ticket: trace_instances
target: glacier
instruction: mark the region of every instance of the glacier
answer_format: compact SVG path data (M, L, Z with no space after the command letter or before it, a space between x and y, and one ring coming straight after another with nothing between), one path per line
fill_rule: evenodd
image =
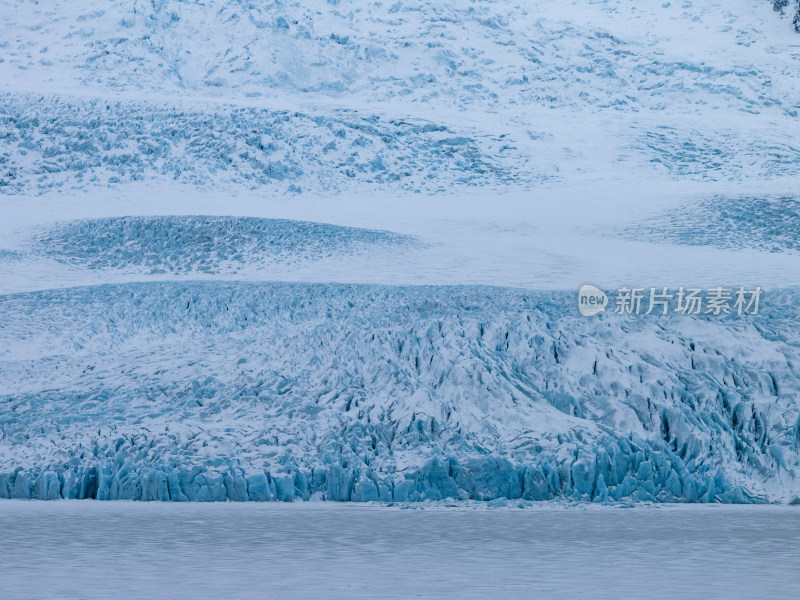
M800 443L798 290L776 294L753 317L623 317L612 314L589 320L577 315L573 295L484 287L408 287L270 283L163 282L100 286L2 296L0 376L5 383L0 402L0 496L11 498L82 498L193 501L321 499L347 501L568 499L592 501L737 502L787 501L800 492Z
M800 502L800 305L797 189L800 182L798 38L792 27L793 3L758 0L568 3L550 0L524 5L484 0L302 3L298 2L85 0L79 4L10 1L0 17L0 358L0 498L196 501L509 502ZM590 282L610 291L622 285L764 287L762 312L751 316L579 316L574 289Z

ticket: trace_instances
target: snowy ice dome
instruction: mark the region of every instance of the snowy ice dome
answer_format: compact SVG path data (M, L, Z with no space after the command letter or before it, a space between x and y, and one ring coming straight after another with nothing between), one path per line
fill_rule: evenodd
M756 0L645 3L628 1L511 3L485 0L368 2L100 1L45 3L10 0L0 22L0 498L81 498L181 501L532 501L788 503L800 497L800 257L797 234L800 173L800 36L794 30L795 5ZM615 315L610 308L587 319L578 312L577 290L589 282L603 292L626 286L761 287L764 303L755 315Z

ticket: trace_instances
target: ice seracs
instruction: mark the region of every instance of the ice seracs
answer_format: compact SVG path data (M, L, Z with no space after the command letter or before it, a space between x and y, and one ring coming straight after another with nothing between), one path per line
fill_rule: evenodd
M570 499L599 501L744 502L788 501L799 493L799 408L797 291L768 299L758 316L744 317L578 315L574 295L481 287L415 287L190 282L114 285L2 296L0 369L5 385L0 402L0 496L40 498L83 497L154 500L288 500L315 496L338 501L410 501L432 499Z

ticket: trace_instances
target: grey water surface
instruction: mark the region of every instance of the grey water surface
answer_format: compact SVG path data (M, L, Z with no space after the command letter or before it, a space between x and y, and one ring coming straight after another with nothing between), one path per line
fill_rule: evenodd
M800 598L800 507L695 505L624 508L546 505L525 509L490 509L472 506L411 508L324 503L264 504L249 503L188 504L80 501L0 501L0 597L6 599L39 598L418 598L616 598L623 597L722 598Z

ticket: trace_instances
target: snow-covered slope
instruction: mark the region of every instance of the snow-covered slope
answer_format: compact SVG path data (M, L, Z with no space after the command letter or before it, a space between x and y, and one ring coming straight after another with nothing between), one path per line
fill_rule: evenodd
M515 183L528 186L549 180L678 178L715 181L798 176L797 67L800 43L788 22L774 14L769 3L756 0L646 3L617 0L596 3L555 0L518 5L491 1L370 3L361 1L256 3L233 0L194 2L132 0L44 3L15 0L2 17L0 56L0 135L5 142L0 161L0 184L11 191L35 193L53 186L92 186L148 178L216 185L230 181L274 194L299 189L351 189L353 181L367 181L377 187L442 191L454 185Z
M267 3L235 0L187 1L100 0L42 3L12 0L5 14L2 79L8 89L63 92L73 87L106 95L111 90L174 94L193 89L218 98L302 95L333 99L356 98L385 105L398 98L405 103L428 103L457 110L478 107L514 117L514 106L587 107L707 114L696 94L708 94L720 108L782 112L797 108L791 78L783 77L798 47L789 23L775 16L768 0L718 0L652 3L606 0L602 2L550 0L527 4L473 0L457 0L446 5L422 0L401 0L389 3L354 0Z
M326 499L403 501L442 498L572 498L602 501L786 501L800 495L800 311L797 190L800 183L800 35L764 0L658 2L549 0L525 4L488 1L294 2L90 0L82 3L11 1L0 20L0 497L79 497L194 500ZM765 288L759 316L579 317L573 291L588 281L612 290L625 285Z

